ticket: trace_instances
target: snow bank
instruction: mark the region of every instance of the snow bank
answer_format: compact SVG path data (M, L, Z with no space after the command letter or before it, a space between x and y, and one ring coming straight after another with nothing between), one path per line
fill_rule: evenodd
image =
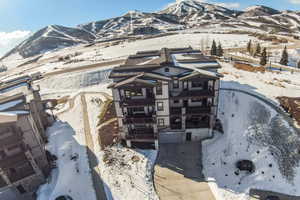
M300 170L299 166L300 156L298 152L300 141L295 131L290 127L283 117L279 115L276 111L256 98L243 93L227 91L220 91L219 117L223 124L224 131L224 135L219 135L213 140L204 142L203 147L203 159L204 173L208 180L212 181L210 185L215 193L220 196L225 200L231 200L235 199L244 200L248 199L249 191L251 188L256 189L260 189L284 193L292 195L300 195L300 191L298 186L300 183ZM235 165L238 160L250 160L254 162L256 170L253 174L247 174L243 172L236 174L237 170ZM214 187L214 182L217 184L218 188Z

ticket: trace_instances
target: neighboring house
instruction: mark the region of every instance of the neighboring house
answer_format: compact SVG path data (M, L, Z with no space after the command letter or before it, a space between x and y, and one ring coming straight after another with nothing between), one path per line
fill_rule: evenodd
M217 118L217 111L219 91L219 78L222 76L217 71L220 66L214 59L203 55L200 51L194 50L190 48L174 49L163 48L159 51L149 51L139 52L135 55L129 56L124 65L114 68L110 75L114 82L109 86L112 90L120 131L121 138L126 141L128 146L143 144L153 144L158 149L158 139L163 143L191 141L196 141L212 136L212 132Z
M45 143L47 139L45 133L46 127L50 125L52 121L50 116L45 112L45 109L47 102L42 101L38 90L33 89L30 78L24 78L3 82L0 87L0 200L35 200L36 198L35 193L40 185L44 183L50 170L50 166L45 149Z

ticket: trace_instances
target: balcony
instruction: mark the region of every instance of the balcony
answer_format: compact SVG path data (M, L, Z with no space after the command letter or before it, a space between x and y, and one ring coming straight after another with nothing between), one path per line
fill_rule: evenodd
M5 169L7 169L13 166L21 165L22 163L27 162L27 157L26 157L24 152L22 152L8 157L4 157L6 158L0 160L0 168Z
M180 107L171 107L170 110L170 114L173 115L181 115L182 113L182 108Z
M149 95L151 94L148 95L144 98L136 98L122 97L120 103L122 104L120 105L126 106L130 106L134 107L138 106L155 105L155 99L153 94Z
M209 106L202 106L198 107L187 107L186 109L186 113L187 115L204 114L209 114L211 111L211 107Z
M184 90L177 95L172 95L172 93L170 93L170 97L175 100L180 99L187 100L191 98L191 97L204 98L213 97L215 93L213 89L205 89L201 90Z
M131 130L129 132L127 136L126 134L126 139L135 140L152 140L157 139L157 135L154 133L153 128L143 128L145 129L141 129Z
M35 174L35 172L33 168L29 162L28 162L24 164L23 162L22 167L19 167L18 165L18 169L12 172L11 170L8 174L7 172L8 177L11 182L15 182L30 176Z
M209 121L206 122L202 121L194 121L186 120L186 129L190 129L203 128L209 128L210 126Z
M15 133L13 133L13 134L9 136L2 139L0 139L0 148L6 146L4 145L17 144L22 142L22 136L19 135Z
M153 114L135 114L133 115L126 115L123 121L125 125L126 124L151 124L155 122L155 118Z

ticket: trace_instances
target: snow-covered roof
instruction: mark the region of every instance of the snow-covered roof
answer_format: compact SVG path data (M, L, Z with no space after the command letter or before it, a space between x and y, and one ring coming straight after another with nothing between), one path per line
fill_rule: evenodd
M11 101L0 104L0 112L3 111L7 110L19 104L23 103L23 100L22 99L18 99L18 100Z

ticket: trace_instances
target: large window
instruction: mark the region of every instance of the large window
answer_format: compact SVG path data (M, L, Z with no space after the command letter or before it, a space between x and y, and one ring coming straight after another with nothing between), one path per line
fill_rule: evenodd
M195 88L203 88L204 85L203 82L195 81L192 82L192 87Z
M135 96L143 96L142 89L137 90L133 91L125 90L125 97L128 98Z
M163 111L164 109L164 108L163 104L164 106L163 102L157 102L157 110L159 111Z

